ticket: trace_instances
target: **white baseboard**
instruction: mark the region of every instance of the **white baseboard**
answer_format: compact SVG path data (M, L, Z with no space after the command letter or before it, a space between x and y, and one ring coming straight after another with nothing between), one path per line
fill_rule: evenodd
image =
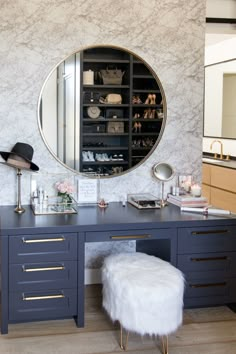
M101 284L101 269L85 269L85 285L96 284Z

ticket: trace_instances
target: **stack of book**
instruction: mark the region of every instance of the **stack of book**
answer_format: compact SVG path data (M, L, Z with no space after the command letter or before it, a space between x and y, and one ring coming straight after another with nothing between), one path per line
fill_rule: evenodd
M202 197L195 197L189 194L182 195L178 196L175 196L171 194L169 194L167 200L168 202L178 206L181 207L206 207L208 206L208 202L206 197L200 196Z

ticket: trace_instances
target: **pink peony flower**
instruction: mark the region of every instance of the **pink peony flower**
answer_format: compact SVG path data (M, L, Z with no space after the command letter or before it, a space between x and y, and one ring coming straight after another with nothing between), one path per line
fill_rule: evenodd
M58 181L55 185L58 192L63 193L71 194L72 193L75 191L75 187L74 186L70 181L66 179L66 180L59 182Z

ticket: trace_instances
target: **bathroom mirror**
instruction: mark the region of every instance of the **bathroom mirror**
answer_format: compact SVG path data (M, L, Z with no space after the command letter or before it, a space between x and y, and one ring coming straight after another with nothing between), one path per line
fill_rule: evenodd
M236 139L236 59L234 59L206 66L205 69L205 82L204 117L204 131L203 133L204 137L212 137L228 139Z
M174 171L172 167L172 166L167 163L158 163L154 165L152 171L153 169L153 174L160 182L161 180L162 187L161 194L160 205L161 207L165 207L167 204L166 200L164 198L164 182L166 182L170 180L174 177Z
M138 56L122 48L107 46L95 46L76 52L59 64L49 75L41 91L38 108L38 119L40 131L46 145L55 158L68 168L76 172L93 177L111 177L126 173L141 164L152 153L159 143L164 129L166 118L166 101L162 86L158 78L151 68Z

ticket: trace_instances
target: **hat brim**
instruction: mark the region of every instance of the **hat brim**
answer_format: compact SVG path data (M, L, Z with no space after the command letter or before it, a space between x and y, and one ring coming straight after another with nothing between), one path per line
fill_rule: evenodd
M14 153L14 154L19 156L23 158L28 162L30 163L30 169L34 171L38 171L39 169L39 167L31 161L27 159L23 156L20 154L18 154ZM4 152L0 151L0 153L4 160L7 161L9 157L12 152ZM15 168L17 167L13 165L6 162L6 164L12 167L16 167ZM25 167L24 169L26 169Z

